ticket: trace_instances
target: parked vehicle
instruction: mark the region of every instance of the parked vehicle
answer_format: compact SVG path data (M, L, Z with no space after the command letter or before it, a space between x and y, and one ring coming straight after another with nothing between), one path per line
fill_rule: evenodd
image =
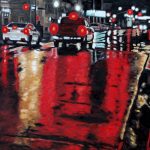
M6 44L8 41L12 41L13 43L20 42L27 42L27 43L29 46L35 44L39 44L40 40L40 34L32 23L23 23L13 22L7 25L2 27L2 34L3 40Z
M78 13L74 12L72 12L67 16L62 18L59 24L55 23L51 23L49 28L50 32L51 36L52 34L52 39L54 40L54 44L57 48L59 46L59 42L62 42L65 47L67 43L76 43L81 42L81 45L85 44L89 44L89 47L92 47L92 42L94 35L94 29L90 27L86 19L82 17L79 16Z

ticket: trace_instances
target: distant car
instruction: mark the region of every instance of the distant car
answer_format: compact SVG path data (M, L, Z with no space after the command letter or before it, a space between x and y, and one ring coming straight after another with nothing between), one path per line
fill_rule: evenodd
M114 29L119 30L122 28L119 26L115 26Z
M121 28L122 27L115 25L117 26L110 26L109 29L114 30L120 30Z
M90 26L91 27L96 31L107 30L109 29L109 26L105 25L106 24L96 23L91 23Z
M52 39L54 40L54 44L57 48L59 46L59 42L63 42L63 44L70 43L76 43L81 42L81 45L87 43L85 44L89 44L89 47L92 47L92 41L94 37L94 29L90 27L86 19L82 17L80 17L76 12L72 12L67 16L62 18L59 24L55 23L51 23L49 28L50 32L51 36L52 34Z
M27 42L28 45L37 44L39 44L40 40L40 34L32 23L23 23L13 22L7 25L2 27L3 40L6 44L8 41L12 41L13 43L20 42Z
M110 27L104 24L100 24L100 30L108 30L109 28Z
M90 26L91 27L95 30L93 31L99 31L101 28L100 24L96 23L91 23Z

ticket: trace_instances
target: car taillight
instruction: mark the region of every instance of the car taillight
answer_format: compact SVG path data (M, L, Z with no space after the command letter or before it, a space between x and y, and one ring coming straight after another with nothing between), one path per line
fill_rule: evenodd
M72 12L68 14L70 15L68 16L70 20L77 20L79 18L79 14L76 12Z
M27 35L30 35L30 32L28 28L24 28L21 32L22 32Z
M51 35L56 35L58 33L59 29L59 27L57 23L51 23L49 27L49 32L50 30Z
M85 37L86 36L88 32L86 27L84 25L80 25L77 29L77 35L81 37Z
M7 26L3 26L2 29L2 33L6 33L10 31L9 30Z

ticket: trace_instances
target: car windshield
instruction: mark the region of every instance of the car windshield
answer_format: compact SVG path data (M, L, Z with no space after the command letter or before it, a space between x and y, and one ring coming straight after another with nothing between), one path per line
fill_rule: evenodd
M62 17L61 24L65 24L76 25L85 25L84 19L83 18L79 18L76 20L72 20L67 17L64 17L63 19Z
M22 28L23 28L28 24L22 23L11 23L7 26L10 27L16 26Z

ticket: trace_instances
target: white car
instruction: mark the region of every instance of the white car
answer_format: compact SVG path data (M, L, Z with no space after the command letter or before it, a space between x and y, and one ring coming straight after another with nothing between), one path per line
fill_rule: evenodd
M20 42L27 42L28 46L29 45L37 44L38 45L40 41L40 34L32 23L21 23L13 22L7 25L2 27L3 40L6 44L8 40L9 41L12 41L13 43Z

